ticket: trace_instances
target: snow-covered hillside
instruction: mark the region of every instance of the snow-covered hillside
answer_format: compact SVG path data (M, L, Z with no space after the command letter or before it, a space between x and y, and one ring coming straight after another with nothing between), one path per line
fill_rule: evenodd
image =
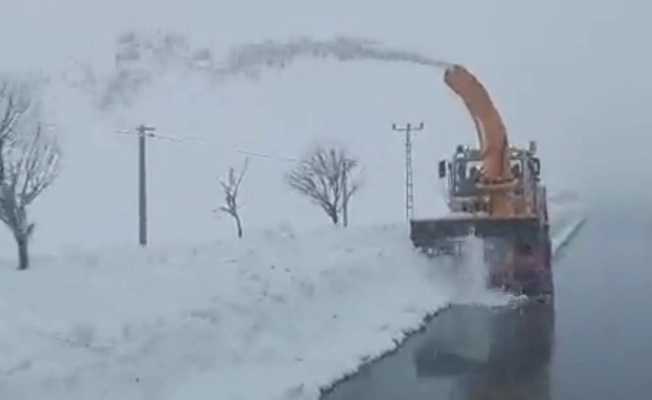
M410 49L431 58L462 63L476 73L488 87L506 121L512 142L522 144L538 139L545 178L552 190L582 186L580 192L601 191L595 198L615 198L622 192L644 205L649 198L650 176L638 166L647 161L649 123L647 109L652 80L629 78L646 75L652 64L644 51L650 4L643 0L616 2L604 0L548 1L533 5L514 0L495 2L457 1L427 1L389 2L332 0L322 5L288 0L269 2L243 0L233 4L195 0L175 2L117 0L102 2L75 0L24 0L7 4L0 42L4 54L1 69L37 71L52 78L49 118L65 141L65 168L60 180L36 203L33 216L37 223L33 251L52 253L63 247L101 247L106 244L133 243L136 239L136 144L128 137L113 133L145 122L156 126L163 135L202 137L204 142L153 142L149 145L151 233L153 243L206 240L232 234L230 221L216 219L212 213L219 193L215 180L229 165L243 161L238 149L289 157L300 155L307 144L324 137L341 140L363 159L367 186L352 203L352 224L359 225L380 220L392 223L402 220L403 156L402 139L390 130L391 122L425 121L427 129L415 137L416 206L419 212L437 211L441 203L433 183L435 162L458 142L474 143L473 124L458 100L441 83L441 72L418 65L367 61L343 64L333 60L301 60L281 70L264 71L257 82L242 77L214 81L178 68L155 74L155 82L127 109L99 112L82 92L61 82L94 75L97 85L106 85L115 74L116 39L127 31L179 33L200 65L223 59L232 46L306 36L323 40L341 35L368 37L401 49ZM258 157L242 190L248 207L243 211L246 229L289 222L301 229L325 223L318 211L286 190L281 181L284 163ZM2 259L13 263L11 238L0 230ZM161 70L146 62L144 69Z
M321 212L286 189L281 177L291 164L282 158L299 156L310 143L324 139L341 141L362 159L366 186L352 202L351 224L358 226L379 222L394 223L403 220L403 138L391 131L391 124L424 121L427 128L414 137L416 212L428 215L442 209L435 177L435 163L458 143L475 143L474 127L460 101L442 83L441 70L418 64L361 60L343 63L334 59L303 57L281 69L264 67L255 81L245 75L211 76L204 69L225 60L233 46L270 41L285 42L304 35L321 41L344 35L365 37L436 60L459 62L471 69L488 87L506 121L512 143L523 145L532 138L539 142L544 177L552 191L581 186L581 192L596 188L604 199L626 191L638 199L650 178L636 166L646 159L646 146L627 146L627 151L613 151L613 133L618 132L620 145L645 143L649 123L644 119L650 82L625 79L619 72L625 59L630 76L649 70L649 60L640 58L635 46L621 46L644 37L637 29L644 29L647 2L582 1L571 4L558 0L527 6L517 1L493 3L413 1L409 4L333 1L326 6L283 0L270 4L247 0L226 6L206 1L171 2L115 0L111 2L25 0L12 7L0 41L6 56L2 68L35 70L51 78L47 99L48 119L64 142L64 174L34 206L33 216L37 224L33 249L37 253L56 253L59 249L133 244L137 237L136 144L132 138L114 133L146 122L157 127L160 134L199 139L183 142L151 141L148 148L151 241L155 244L204 241L233 235L231 221L212 214L220 195L216 178L245 157L239 150L269 154L280 158L254 158L243 189L245 231L291 222L299 231L325 225ZM119 68L141 69L125 81L149 80L127 106L98 109L107 85L122 95L125 83L115 63L120 50L116 40L135 29L138 43L149 43L156 54ZM0 230L2 261L13 263L12 237ZM89 96L89 87L98 89L97 96ZM612 176L631 177L613 182ZM626 26L615 24L626 16ZM174 40L160 39L171 33ZM579 149L590 150L579 157ZM83 90L69 84L82 84Z
M290 191L282 177L294 164L286 159L300 157L308 147L318 142L341 143L361 160L364 187L350 204L352 225L399 222L403 219L404 161L403 138L390 130L391 122L429 120L435 108L451 116L441 123L461 122L460 134L435 135L432 126L415 138L416 212L434 214L444 206L434 172L437 160L448 154L457 142L474 143L475 137L462 105L443 88L442 70L413 63L383 62L363 59L343 64L335 58L301 57L284 69L268 68L267 61L278 62L278 51L267 58L264 50L254 65L260 74L257 80L250 79L250 67L239 67L239 59L227 53L210 57L223 58L234 72L214 75L192 64L192 56L202 49L193 47L191 39L164 34L135 36L132 40L141 54L136 63L123 63L103 75L71 74L71 68L65 78L52 80L48 94L48 121L62 137L65 153L63 172L56 184L37 205L34 217L39 223L34 245L36 251L53 252L68 246L97 248L109 244L127 244L135 242L137 217L136 138L116 133L146 123L156 127L159 134L181 138L181 142L151 139L148 145L149 218L151 242L160 244L208 240L233 234L231 221L212 212L222 199L217 179L231 166L241 165L248 151L272 157L253 157L241 191L245 231L289 222L298 229L311 229L328 223L319 209ZM411 91L429 97L428 102L416 101L409 105L393 98ZM170 46L170 36L183 44ZM433 88L425 88L422 82L431 82Z
M80 400L95 399L201 399L209 397L224 399L316 399L320 388L357 369L360 364L393 348L405 338L405 332L419 328L424 317L452 302L503 305L509 298L482 289L480 264L471 263L460 270L425 258L412 250L403 224L347 230L321 229L304 236L297 233L289 226L259 232L241 241L234 239L192 247L122 248L37 259L33 270L23 273L0 270L0 398L13 400L42 399ZM555 248L559 249L584 217L577 203L552 208Z
M444 86L441 61L429 55L349 38L336 38L324 40L300 39L244 45L223 53L195 45L191 38L168 32L154 33L128 33L118 36L107 71L86 66L66 68L61 75L54 74L45 88L46 121L62 138L64 155L62 175L35 206L33 218L38 222L33 248L38 253L52 253L69 248L97 248L134 243L137 235L137 143L135 137L118 133L143 123L155 126L158 134L181 140L149 139L148 144L148 224L152 244L204 241L233 235L232 221L211 211L220 205L221 195L217 179L232 166L239 166L250 152L264 156L253 156L241 190L245 235L248 230L290 223L298 230L313 229L328 223L321 210L289 190L282 177L311 145L318 143L340 143L361 160L363 187L350 203L353 226L401 222L404 217L404 138L391 130L392 123L425 121L427 127L414 138L415 199L417 216L434 216L444 209L443 195L434 170L438 160L449 155L458 143L476 144L474 127L459 99ZM534 134L529 138L515 133L514 143L524 145L527 139L538 139ZM11 239L8 234L3 246L10 255Z

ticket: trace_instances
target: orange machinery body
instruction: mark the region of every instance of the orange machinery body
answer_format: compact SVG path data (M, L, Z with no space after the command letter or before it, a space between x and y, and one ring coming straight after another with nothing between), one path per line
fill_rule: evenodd
M445 70L444 81L463 101L475 125L479 146L475 148L460 146L449 160L439 162L439 176L446 179L448 194L447 203L452 214L441 218L411 220L411 238L415 246L432 255L464 253L454 249L460 249L465 237L474 235L483 239L486 264L489 268L489 285L531 295L552 294L552 280L550 264L550 241L548 231L548 217L545 187L540 184L540 164L536 154L536 146L532 141L528 149L510 147L505 126L485 87L464 67L455 65Z

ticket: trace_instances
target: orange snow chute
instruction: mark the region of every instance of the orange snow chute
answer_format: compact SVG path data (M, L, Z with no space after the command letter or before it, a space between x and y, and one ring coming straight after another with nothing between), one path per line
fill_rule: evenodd
M465 67L454 65L446 70L444 77L445 83L456 93L460 96L467 108L476 127L481 152L483 158L484 176L488 182L500 182L512 179L507 154L509 146L505 126L486 89Z
M510 170L509 151L509 145L505 126L485 87L465 68L459 65L454 65L447 69L444 76L444 81L463 101L472 118L476 128L482 160L482 167L479 178L479 185L489 196L489 210L492 215L508 217L515 215L515 206L507 193L514 188L514 178Z

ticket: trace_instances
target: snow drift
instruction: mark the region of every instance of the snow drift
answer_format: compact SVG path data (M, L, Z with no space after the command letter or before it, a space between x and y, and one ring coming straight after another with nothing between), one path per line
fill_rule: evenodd
M324 229L298 236L289 225L259 232L241 241L231 240L190 248L115 249L99 253L82 253L37 260L34 269L23 274L5 270L0 273L0 397L18 400L40 398L57 399L199 399L211 396L227 399L317 399L320 389L356 369L363 363L396 347L410 331L419 328L426 317L452 302L501 305L510 298L483 290L459 273L416 254L410 246L405 225L399 224L346 230ZM579 208L569 205L551 210L557 249L583 219Z

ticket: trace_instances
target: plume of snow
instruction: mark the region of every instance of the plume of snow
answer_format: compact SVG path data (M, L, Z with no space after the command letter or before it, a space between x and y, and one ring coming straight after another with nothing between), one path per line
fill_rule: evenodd
M363 38L341 37L325 40L318 40L306 37L281 41L268 40L256 43L249 43L235 46L221 58L208 48L195 48L185 36L173 33L155 34L128 32L117 37L114 57L115 69L104 82L98 82L95 72L88 66L81 66L76 78L66 74L67 81L86 92L94 95L99 106L103 109L118 104L127 105L155 79L165 75L166 71L189 72L198 73L208 78L211 82L224 81L241 76L257 79L264 69L281 69L301 59L334 59L341 62L369 60L384 62L398 62L443 69L451 68L454 64L432 58L417 52L387 47L374 40Z
M269 41L247 44L235 47L231 50L222 66L217 71L220 75L227 76L244 73L256 75L263 68L282 68L300 57L321 58L332 58L341 61L373 60L387 62L403 62L438 68L449 68L452 63L434 59L418 53L414 52L383 47L377 41L361 38L340 37L330 40L316 40L305 37L285 42Z

